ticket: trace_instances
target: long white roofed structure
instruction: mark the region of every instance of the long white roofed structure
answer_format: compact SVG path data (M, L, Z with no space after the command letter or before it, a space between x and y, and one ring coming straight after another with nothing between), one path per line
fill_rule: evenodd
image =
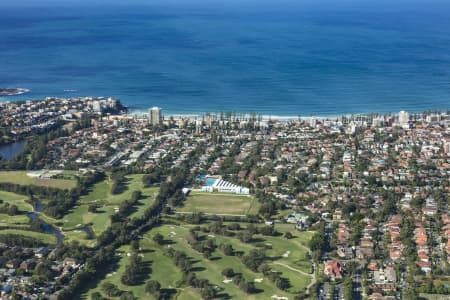
M214 183L210 185L206 185L202 186L201 190L204 192L215 192L213 191L220 192L228 193L243 194L247 195L251 193L250 192L249 188L242 187L232 183L224 180L220 178L217 178L214 182Z

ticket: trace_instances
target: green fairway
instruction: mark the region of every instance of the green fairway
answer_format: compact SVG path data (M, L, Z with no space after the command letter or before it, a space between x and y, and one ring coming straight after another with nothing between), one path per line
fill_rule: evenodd
M27 171L0 171L0 182L7 183L17 184L22 185L32 185L49 187L63 189L73 189L76 185L76 181L68 179L54 179L34 178L27 175Z
M120 205L124 200L129 199L134 191L139 190L146 196L155 196L158 190L159 189L154 187L148 188L144 188L142 181L143 174L135 174L126 176L127 182L126 184L127 188L122 194L113 195L110 193L113 181L106 179L98 183L93 186L88 194L80 198L80 203L90 203L88 204L94 203L112 205Z
M201 212L209 214L222 214L239 215L256 214L258 211L258 202L253 196L222 193L213 193L191 192L185 202L183 207L177 208L177 212Z
M196 274L201 278L205 278L209 280L213 283L223 288L225 293L229 294L232 299L268 299L273 295L293 297L290 294L280 290L262 274L253 272L245 266L237 256L225 256L220 250L216 250L213 254L214 260L205 259L202 254L191 248L187 241L188 231L189 226L184 227L167 225L154 229L151 233L159 232L172 241L177 242L172 247L183 251L199 263L193 267L205 267ZM224 278L220 271L230 266L235 272L240 273L248 280L255 281L255 287L261 291L260 293L249 295L245 293L232 283L224 283ZM242 243L237 238L209 235L205 236L215 239L218 245L224 242L233 244L233 249L247 253L252 249L255 249L255 245ZM304 277L304 281L309 282L309 278L300 274L299 277Z
M0 226L12 226L10 225L18 226L22 226L27 227L29 222L29 218L25 215L19 215L11 216L4 214L0 214Z
M293 225L280 225L280 229L276 226L277 231L281 232L292 231L294 237L288 241L283 236L275 237L256 235L257 243L271 244L272 249L267 250L268 262L273 269L282 273L282 277L290 279L291 287L286 291L280 290L267 278L263 274L251 271L243 264L238 256L226 256L219 250L214 251L211 259L204 258L202 254L192 248L188 242L190 225L163 225L152 230L143 236L140 242L143 261L151 263L152 272L148 279L156 280L161 283L162 288L177 288L175 299L201 299L199 290L184 286L177 287L177 282L181 279L182 273L164 253L168 246L183 251L191 258L197 277L208 279L211 283L221 288L220 294L228 294L231 299L269 299L274 295L293 298L294 294L305 290L312 277L297 266L299 262L307 266L311 265L307 255L308 249L302 245L307 244L312 235L312 232L293 232ZM100 285L105 282L115 283L122 291L132 291L138 299L154 299L150 296L145 294L145 284L130 287L122 284L120 279L129 260L127 253L131 251L129 246L120 247L119 263L85 295L85 299L89 299L89 295L96 291L101 292ZM233 282L227 282L221 272L228 267L232 268L235 272L243 275L247 280L255 282L255 286L259 291L255 294L247 294L241 290ZM256 243L243 243L236 237L229 237L200 233L202 239L214 239L218 245L222 243L231 243L235 251L246 253L256 248ZM168 244L158 245L152 239L156 233L161 233ZM248 225L241 223L242 228ZM284 255L289 251L289 255Z
M92 225L93 230L96 235L100 234L109 227L110 222L109 218L115 211L113 207L109 206L104 206L98 209L96 213L88 212L88 205L84 204L77 207L73 209L72 213L65 216L63 220L63 224L64 230L75 230L80 228L86 225Z
M153 236L156 232L160 232L166 239L176 242L170 246L185 252L196 261L199 263L193 266L205 267L197 275L202 278L206 278L213 283L223 288L225 292L233 298L246 299L254 299L269 298L273 295L282 295L289 296L289 293L284 292L276 288L272 282L265 278L262 274L253 272L246 267L237 256L225 256L220 250L216 250L213 254L214 259L210 260L204 258L202 254L192 249L188 243L187 240L189 226L174 226L168 225L154 229L149 235ZM235 272L240 273L247 279L253 281L263 281L255 283L256 288L262 290L261 293L250 295L245 294L232 283L224 283L224 278L221 274L221 271L230 266ZM255 245L243 243L234 237L228 237L209 235L205 235L205 237L216 239L217 244L226 243L232 244L234 249L248 253L251 249L255 249ZM273 253L268 250L267 255L275 259L277 255L273 255L286 251L285 247L297 252L297 248L294 243L280 237L270 239L273 244ZM296 272L297 278L293 278L291 273L284 275L283 271L283 276L301 283L296 285L292 291L302 290L310 281L309 277ZM257 238L269 242L269 239L258 235ZM300 252L303 253L307 250L301 249ZM279 243L274 240L280 239ZM185 295L182 291L180 296ZM301 239L301 237L292 239Z
M0 230L0 235L12 234L17 235L21 235L34 238L39 240L47 244L50 244L55 245L57 241L56 242L56 238L54 235L45 233L31 231L12 229L2 229L4 230Z
M158 247L154 247L153 242L143 238L140 242L141 249L140 254L143 259L143 263L146 263L152 269L151 274L149 273L147 280L150 278L159 282L163 288L175 288L178 282L181 278L181 273L173 263ZM121 278L126 266L130 263L130 258L127 254L131 252L130 246L122 246L117 252L119 259L118 265L115 269L111 269L104 279L98 282L97 287L91 290L83 296L86 299L90 299L89 296L95 292L101 292L101 285L106 282L112 283L118 286L121 291L132 291L135 297L139 299L155 299L145 292L145 283L137 286L126 286L121 283Z
M26 196L4 191L0 191L0 198L4 203L8 203L11 205L16 205L19 210L19 214L12 216L5 214L0 214L0 226L26 229L29 223L29 219L26 214L33 212L33 206L26 202L29 198Z
M71 231L65 231L63 232L64 236L64 241L65 243L69 243L73 241L76 241L81 243L89 247L94 247L96 243L96 239L88 239L87 233L81 230L73 230Z
M138 190L142 192L143 198L138 201L129 217L134 218L142 216L144 212L153 202L157 194L159 187L144 188L142 181L142 174L127 175L127 189L122 193L114 196L110 193L112 182L107 179L98 183L93 186L87 195L80 197L80 202L82 204L75 207L61 220L57 220L40 213L40 219L57 227L61 227L66 237L65 241L69 241L76 240L86 245L93 246L96 240L88 239L86 233L80 230L87 225L90 225L95 236L98 236L108 228L110 224L110 217L118 210L121 203L126 200L130 199L133 192ZM33 207L27 201L29 197L5 191L0 191L0 199L7 203L17 205L20 212L27 213L33 212ZM0 214L0 226L12 226L25 229L28 225L28 218L24 213L23 215L11 216ZM18 176L24 176L31 180L33 178L28 178L25 172L6 172L0 171L0 183L6 173ZM88 206L95 203L99 207L95 213L88 212ZM59 179L50 179L53 183L62 181ZM64 182L68 180L61 180Z
M95 236L99 235L107 229L110 224L110 217L118 210L120 205L123 201L131 199L131 196L134 191L142 191L143 197L134 208L134 210L129 217L132 218L140 217L144 212L153 202L159 189L158 187L144 188L142 181L142 174L127 175L127 188L123 193L116 195L110 194L112 182L107 179L98 183L93 186L88 194L81 197L80 200L81 205L77 206L71 210L71 212L64 217L62 221L63 227L65 231L79 230L86 225L91 225ZM93 242L84 238L82 233L77 235L73 235L73 239L77 239L81 242L90 244ZM98 206L97 212L89 212L88 207L93 204Z
M187 287L180 291L179 292L175 299L178 300L197 300L202 299L198 292L199 291L197 291L191 287Z
M285 264L304 273L310 274L312 271L312 263L309 257L309 251L308 244L314 234L314 231L297 231L293 224L276 224L274 228L284 236L285 232L290 232L293 236L293 238L288 240L283 237L264 237L264 239L274 247L267 253L273 257L278 257L277 263Z
M310 278L307 277L297 271L282 265L274 264L270 264L270 265L273 270L281 272L283 277L288 278L291 286L288 290L291 293L298 293L306 291L306 288L310 282Z
M3 191L0 191L0 199L4 201L4 202L8 202L11 205L16 205L21 212L31 212L34 210L33 209L32 205L26 202L29 199L28 196L20 195L15 193Z

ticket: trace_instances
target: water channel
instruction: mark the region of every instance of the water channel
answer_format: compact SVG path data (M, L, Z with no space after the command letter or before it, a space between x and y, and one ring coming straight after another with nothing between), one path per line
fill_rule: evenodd
M28 214L28 217L32 220L39 220L41 227L42 230L47 233L54 234L57 239L57 243L58 245L63 243L64 239L64 235L62 231L47 223L41 219L39 219L39 215L42 211L44 207L42 203L37 202L34 206L34 212ZM86 233L87 237L87 239L92 239L96 238L94 233L89 225L86 225L83 227L79 229Z

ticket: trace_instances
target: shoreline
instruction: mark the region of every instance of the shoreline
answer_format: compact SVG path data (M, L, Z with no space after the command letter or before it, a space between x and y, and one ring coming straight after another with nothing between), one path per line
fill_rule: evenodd
M168 112L164 114L164 118L168 118L172 117L176 119L185 118L204 118L208 114L216 117L220 116L220 112L213 112L191 113L185 113L187 114L179 113L174 113ZM262 121L275 120L292 121L300 119L298 115L293 116L287 115L272 115L254 113L256 117L260 116ZM344 114L340 115L334 115L326 116L328 115L316 116L299 116L302 120L315 118L316 119L333 119L338 118L345 115ZM143 117L149 114L144 110L130 110L126 115L134 115L139 117ZM253 114L247 113L237 113L237 117L243 116L249 118ZM345 114L349 116L351 115Z
M285 122L301 120L306 121L314 119L322 121L327 120L336 120L343 117L347 117L376 115L380 117L391 115L394 116L398 115L401 110L394 112L378 112L356 113L345 113L328 115L324 114L299 115L283 115L281 114L273 115L253 113L256 117L261 116L261 121L280 121ZM163 113L165 119L172 117L176 119L184 118L189 119L202 119L208 114L220 117L220 112L185 113L187 114L180 113L165 112L167 113ZM416 111L410 110L402 110L411 114L422 114L428 112L445 112L450 110L450 107L445 109L439 109L417 110ZM140 109L130 109L127 113L127 115L132 116L143 117L148 116L148 111ZM252 114L243 112L244 113L236 113L236 117L239 118L243 116L248 119ZM227 113L224 110L224 115Z
M230 113L236 115L236 117L244 116L246 119L252 116L261 117L261 121L277 120L286 122L291 121L295 121L301 118L301 120L309 120L313 119L320 120L335 120L343 117L377 115L380 116L396 115L402 110L414 114L418 114L428 112L442 112L449 111L450 107L444 108L428 108L424 110L417 109L411 110L404 108L397 111L388 110L384 111L375 111L352 113L347 112L326 114L320 113L312 113L282 114L284 113L270 114L263 112L259 113L255 111L249 112L234 110L191 112L181 113L171 110L167 110L162 107L163 111L163 115L167 118L173 117L178 119L181 118L196 119L205 117L208 114L218 117L221 113L225 116ZM13 95L2 95L0 92L0 103L10 103L26 101L41 101L45 98L39 99L9 99L6 97L12 97L22 95L31 91L29 89L17 88L14 90L21 90ZM139 108L133 105L128 105L121 102L128 111L125 115L141 117L148 115L148 110L153 105L149 105L148 108ZM106 98L103 96L83 96L63 97L47 96L59 99L77 99L91 97Z
M347 113L327 115L322 114L322 115L317 114L304 115L298 114L294 115L272 114L252 112L253 113L234 111L232 112L236 114L236 117L240 117L243 116L247 118L251 117L252 115L256 117L260 116L263 121L272 120L283 120L287 121L298 120L300 116L301 120L318 119L322 120L329 119L335 119L344 116L350 117L352 115L361 115L378 114L383 115L383 113L372 112L370 113L359 113L351 114ZM163 113L164 117L185 118L201 118L206 117L207 114L218 117L222 112L224 116L231 111L200 112L190 113L180 113L169 111L165 112L163 107ZM141 117L148 115L148 110L142 109L129 109L127 115L132 115L136 116Z

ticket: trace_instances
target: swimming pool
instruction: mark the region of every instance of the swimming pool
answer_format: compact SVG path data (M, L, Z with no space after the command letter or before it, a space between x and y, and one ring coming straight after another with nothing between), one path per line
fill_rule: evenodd
M213 183L215 183L217 179L213 178L209 178L205 180L205 185L207 186L211 186L215 184Z

